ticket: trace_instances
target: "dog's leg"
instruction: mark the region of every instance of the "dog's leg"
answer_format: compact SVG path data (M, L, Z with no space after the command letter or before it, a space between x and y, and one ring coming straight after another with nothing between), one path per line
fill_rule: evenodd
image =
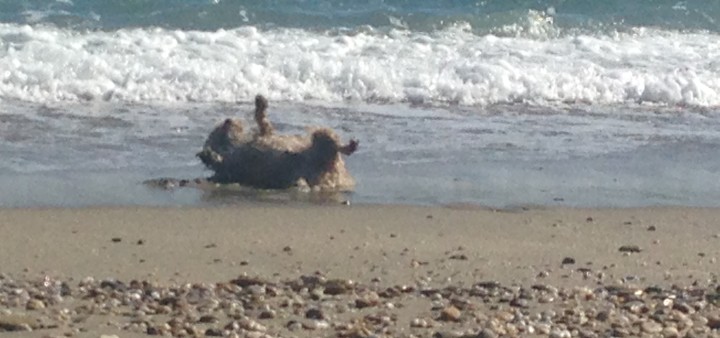
M261 95L257 95L255 99L255 119L258 126L259 136L268 136L273 133L274 129L271 123L267 117L268 100Z
M345 155L350 155L354 153L358 148L359 144L359 141L352 139L347 145L339 147L338 150L341 153Z

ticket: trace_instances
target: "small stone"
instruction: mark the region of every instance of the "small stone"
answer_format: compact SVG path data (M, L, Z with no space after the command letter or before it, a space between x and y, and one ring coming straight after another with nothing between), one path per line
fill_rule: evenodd
M650 320L641 323L641 327L643 331L644 332L652 334L660 333L663 329L662 325L661 325L654 321Z
M410 325L411 327L418 328L426 328L430 326L427 320L420 318L415 318L411 320Z
M707 325L710 329L715 330L720 330L720 316L718 315L712 315L707 317Z
M434 338L466 338L467 336L462 334L462 332L448 331L437 331L433 333L431 337Z
M325 283L324 288L325 286L324 293L328 295L337 295L349 293L354 289L354 282L351 280L335 279L333 280L329 280Z
M205 331L205 335L208 336L216 336L218 337L223 336L223 332L221 329L215 328L209 328Z
M202 315L198 320L199 323L204 323L206 324L211 323L215 323L219 322L219 319L216 317L212 315Z
M263 332L267 331L266 327L253 320L246 318L245 319L241 319L238 323L240 327L240 328L244 329L248 331L252 331Z
M302 324L294 320L290 320L286 325L286 328L291 331L295 331L300 329L302 328Z
M380 302L380 298L378 294L375 292L371 291L363 295L355 301L355 306L360 309L363 308L376 306L381 303Z
M677 328L670 326L663 328L662 333L663 337L668 338L679 338L680 336L680 334Z
M289 246L285 246L283 249L284 252L291 252L292 250L293 249Z
M443 309L440 314L439 320L446 321L455 321L455 322L459 321L462 314L460 310L454 306L451 305Z
M691 314L695 312L695 311L692 307L685 303L681 302L677 302L673 304L673 309L676 310L677 310L685 314Z
M620 253L621 252L633 253L637 253L641 252L641 250L639 246L635 245L624 245L619 248Z
M324 314L321 310L313 308L306 311L305 316L305 318L310 319L320 320L325 319L325 315Z
M571 336L570 332L568 330L564 330L554 329L556 330L552 330L549 335L550 338L570 338Z
M0 331L32 331L33 327L37 327L37 322L31 317L23 315L9 314L0 314Z
M656 231L656 226L652 225L648 227L647 230L648 231Z
M511 306L516 307L523 308L527 308L528 306L528 301L527 299L519 298L514 298L510 303Z
M36 310L43 309L46 307L42 300L35 299L31 299L27 301L26 305L26 309L29 310Z
M497 334L493 331L489 329L486 328L482 330L477 334L477 338L496 338L497 336Z
M265 310L267 311L263 311L259 314L259 318L262 319L272 319L276 317L276 312L273 310Z
M545 335L549 334L551 330L551 326L549 324L545 323L538 323L536 326L537 331L541 334L545 334Z
M111 239L112 242L117 243L121 242L122 240L123 239L119 237L115 237Z
M565 257L562 261L561 265L571 264L575 264L575 259L571 257Z
M308 330L322 330L327 329L331 326L330 325L327 321L323 320L313 320L311 321L303 324L303 328L307 329Z

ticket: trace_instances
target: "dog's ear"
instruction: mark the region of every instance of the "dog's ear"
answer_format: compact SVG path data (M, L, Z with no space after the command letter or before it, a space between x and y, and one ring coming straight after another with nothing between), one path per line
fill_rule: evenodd
M243 128L242 123L239 122L230 118L227 118L222 125L222 127L223 131L227 133L227 132L232 131L237 133L241 133L243 132Z

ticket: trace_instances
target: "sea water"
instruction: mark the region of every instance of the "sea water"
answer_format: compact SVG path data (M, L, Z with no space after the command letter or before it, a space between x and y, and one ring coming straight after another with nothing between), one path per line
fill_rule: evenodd
M192 178L210 175L195 156L213 126L228 116L250 120L254 95L263 93L270 101L269 116L281 132L300 133L309 125L334 127L344 139L360 139L360 150L346 160L359 185L354 193L341 198L368 203L451 204L465 203L504 207L526 205L609 206L671 205L720 206L720 4L713 1L594 2L584 1L404 1L400 0L334 1L119 0L115 1L66 0L50 1L0 1L0 206L160 205L230 203L238 199L232 194L185 189L157 190L142 184L144 180L160 177Z

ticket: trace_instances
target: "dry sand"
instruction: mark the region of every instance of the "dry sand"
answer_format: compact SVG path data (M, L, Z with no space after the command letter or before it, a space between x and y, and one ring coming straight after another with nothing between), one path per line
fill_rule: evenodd
M99 337L102 333L134 338L157 329L175 334L213 333L243 336L300 337L369 336L479 336L495 334L531 335L564 337L566 333L591 336L644 334L670 336L696 332L702 336L713 335L716 315L717 258L720 254L720 209L670 208L621 209L564 209L499 211L468 207L346 206L321 207L255 206L226 208L100 208L78 209L9 209L0 211L0 306L0 335L39 337L71 333L76 337ZM243 310L198 309L196 299L166 314L151 307L138 314L138 307L154 300L103 306L112 297L126 298L131 280L149 281L158 293L186 283L206 283L195 287L207 291L206 299L235 299ZM44 322L31 332L3 333L2 322L15 319ZM52 299L49 291L36 291L63 282L70 288L71 294ZM22 289L43 303L44 309L28 310ZM218 322L197 323L205 310ZM122 282L120 286L99 283L113 278ZM189 284L175 296L188 297ZM59 309L68 308L67 318L58 318ZM633 301L641 302L639 309L626 304ZM173 316L183 319L166 325ZM50 282L42 286L44 275Z

